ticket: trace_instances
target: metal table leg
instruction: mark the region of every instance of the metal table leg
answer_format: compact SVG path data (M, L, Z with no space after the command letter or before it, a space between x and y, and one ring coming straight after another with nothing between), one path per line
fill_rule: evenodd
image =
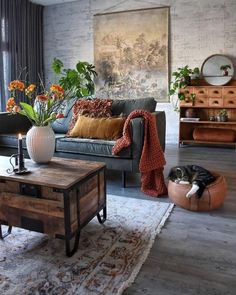
M99 223L102 224L106 221L107 215L107 210L106 206L102 209L103 213L101 217L100 212L97 214L97 218Z
M9 235L10 235L12 230L12 226L8 226L8 229L6 233L2 233L2 225L0 225L0 239L3 239Z

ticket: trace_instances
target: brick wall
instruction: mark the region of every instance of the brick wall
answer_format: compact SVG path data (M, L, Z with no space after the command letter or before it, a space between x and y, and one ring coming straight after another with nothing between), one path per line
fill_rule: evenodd
M236 0L165 0L161 1L157 0L80 0L78 1L56 5L46 6L44 11L44 48L46 77L52 82L55 78L50 69L51 62L54 57L62 59L66 67L73 67L78 60L86 60L93 63L93 15L97 13L120 11L134 9L154 7L170 6L170 73L178 67L181 67L187 64L191 67L201 66L205 58L212 54L219 53L225 54L231 57L236 66ZM178 138L178 114L173 111L173 107L171 103L161 103L157 107L166 111L167 121L167 142L177 144Z

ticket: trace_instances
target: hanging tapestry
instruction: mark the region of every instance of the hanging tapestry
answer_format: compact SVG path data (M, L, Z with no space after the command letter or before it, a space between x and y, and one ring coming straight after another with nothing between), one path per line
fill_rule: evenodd
M169 8L153 8L147 9L101 14L94 15L94 51L95 65L98 76L96 80L96 97L117 99L134 98L153 97L159 102L169 102L168 91L168 84L169 80L168 75L168 44Z

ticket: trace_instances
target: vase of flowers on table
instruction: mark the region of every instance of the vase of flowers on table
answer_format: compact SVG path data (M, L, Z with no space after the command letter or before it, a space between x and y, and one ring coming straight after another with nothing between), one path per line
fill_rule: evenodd
M49 162L53 155L55 147L55 136L50 124L57 119L63 118L63 106L66 106L65 100L91 95L94 93L94 83L93 79L97 74L93 65L85 61L78 61L76 64L75 69L65 68L61 60L54 58L52 64L52 68L55 74L59 76L58 84L52 84L47 91L40 77L40 85L38 86L34 84L24 82L18 79L11 82L8 87L11 95L7 102L6 110L12 114L20 113L28 118L32 124L33 127L27 132L26 139L27 149L31 159L38 163L44 163ZM19 93L25 95L27 102L20 102L19 104L15 103L20 100L18 95L18 100L16 98Z
M33 84L28 85L24 82L19 80L10 81L8 88L12 96L7 100L6 110L12 114L18 113L27 117L32 124L32 128L26 133L26 144L29 155L32 160L37 163L46 163L50 161L54 153L55 147L55 136L50 124L60 118L64 117L63 113L62 102L66 99L64 90L60 85L52 84L47 91L41 82L40 88ZM29 102L24 102L16 103L16 97L18 92L23 93L27 98Z

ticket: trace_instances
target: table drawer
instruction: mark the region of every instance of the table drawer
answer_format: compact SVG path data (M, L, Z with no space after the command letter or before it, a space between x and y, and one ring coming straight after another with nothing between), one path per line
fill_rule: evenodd
M223 106L225 107L229 107L236 108L236 97L231 97L233 98L229 97L227 97L223 99Z
M194 106L201 107L207 107L208 105L208 98L202 97L196 97L195 99Z
M226 87L224 88L223 89L223 97L236 97L236 87Z
M208 93L208 95L211 99L211 97L221 97L222 95L222 89L218 87L213 87L209 88Z
M12 193L2 192L0 195L0 220L7 222L9 225L16 226L30 230L54 235L57 234L64 235L64 209L61 202L56 201L52 200L48 200L26 196L20 194L16 194Z
M18 193L20 192L20 184L16 182L12 181L8 181L8 180L1 179L0 182L0 192Z
M223 105L223 99L221 98L217 98L218 97L214 98L209 98L209 107L222 107Z

